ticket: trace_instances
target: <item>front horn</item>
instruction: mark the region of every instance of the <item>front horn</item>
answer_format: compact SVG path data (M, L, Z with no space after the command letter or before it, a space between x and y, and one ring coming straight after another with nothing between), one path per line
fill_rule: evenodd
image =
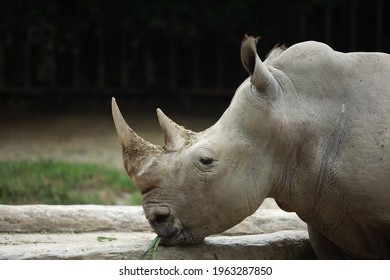
M121 143L123 156L124 165L126 170L130 177L134 178L137 173L137 170L141 167L143 162L148 158L152 156L160 154L162 152L162 148L158 146L152 144L145 140L134 132L128 125L124 119L120 111L114 98L112 98L112 112L113 118L117 133Z

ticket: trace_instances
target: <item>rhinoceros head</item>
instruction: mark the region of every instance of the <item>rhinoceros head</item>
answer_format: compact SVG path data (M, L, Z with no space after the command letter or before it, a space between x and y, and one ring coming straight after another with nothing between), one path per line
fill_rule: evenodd
M155 146L141 138L127 125L120 112L114 98L112 102L113 117L123 150L123 157L125 169L137 186L142 195L142 204L149 223L165 244L198 243L208 235L221 232L233 226L255 211L269 193L272 184L271 177L273 167L269 159L273 151L273 142L278 140L272 138L273 129L271 125L273 116L272 99L278 90L276 82L256 53L257 38L246 37L242 44L241 53L243 65L251 76L238 89L230 105L218 122L203 132L196 133L179 126L167 117L161 110L157 109L157 115L164 137L165 147Z

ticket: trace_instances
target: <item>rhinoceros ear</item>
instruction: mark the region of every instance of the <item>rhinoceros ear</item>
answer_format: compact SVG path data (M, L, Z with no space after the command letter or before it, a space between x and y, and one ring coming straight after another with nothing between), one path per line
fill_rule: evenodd
M169 118L159 109L157 109L157 114L160 126L164 136L164 149L169 152L178 150L186 145L186 144L197 134L193 132L184 128L184 127L180 126L174 122Z
M258 56L256 47L259 37L254 37L245 35L244 39L241 46L241 58L243 65L246 70L251 76L251 83L255 86L257 90L264 93L268 86L274 82L274 78Z

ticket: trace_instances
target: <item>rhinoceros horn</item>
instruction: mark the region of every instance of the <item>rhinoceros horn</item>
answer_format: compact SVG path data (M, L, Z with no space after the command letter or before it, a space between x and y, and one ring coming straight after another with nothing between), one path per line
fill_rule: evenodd
M178 150L184 146L192 140L195 136L197 134L184 128L185 127L180 126L174 122L169 118L159 109L157 109L157 114L160 126L164 136L164 142L165 144L164 149L169 152Z
M259 37L254 37L245 35L244 39L241 46L241 59L244 67L251 76L251 83L255 86L257 90L264 93L268 86L272 84L275 81L273 76L262 62L257 53L256 47Z
M137 171L141 166L144 160L154 155L161 153L161 147L152 144L142 138L135 133L128 125L124 119L120 111L114 98L112 98L112 112L115 125L118 136L120 140L123 152L123 157L125 168L132 179L137 173Z

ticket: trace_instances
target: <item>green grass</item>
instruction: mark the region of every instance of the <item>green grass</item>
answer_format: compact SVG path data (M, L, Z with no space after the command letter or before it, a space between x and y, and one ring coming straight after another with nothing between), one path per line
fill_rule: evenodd
M0 161L0 204L103 204L107 205L112 204L116 204L120 198L122 204L140 204L140 196L131 180L124 171L92 164L73 163L69 163L47 160L41 160L37 161ZM131 193L131 196L124 196ZM123 197L127 197L125 202Z

